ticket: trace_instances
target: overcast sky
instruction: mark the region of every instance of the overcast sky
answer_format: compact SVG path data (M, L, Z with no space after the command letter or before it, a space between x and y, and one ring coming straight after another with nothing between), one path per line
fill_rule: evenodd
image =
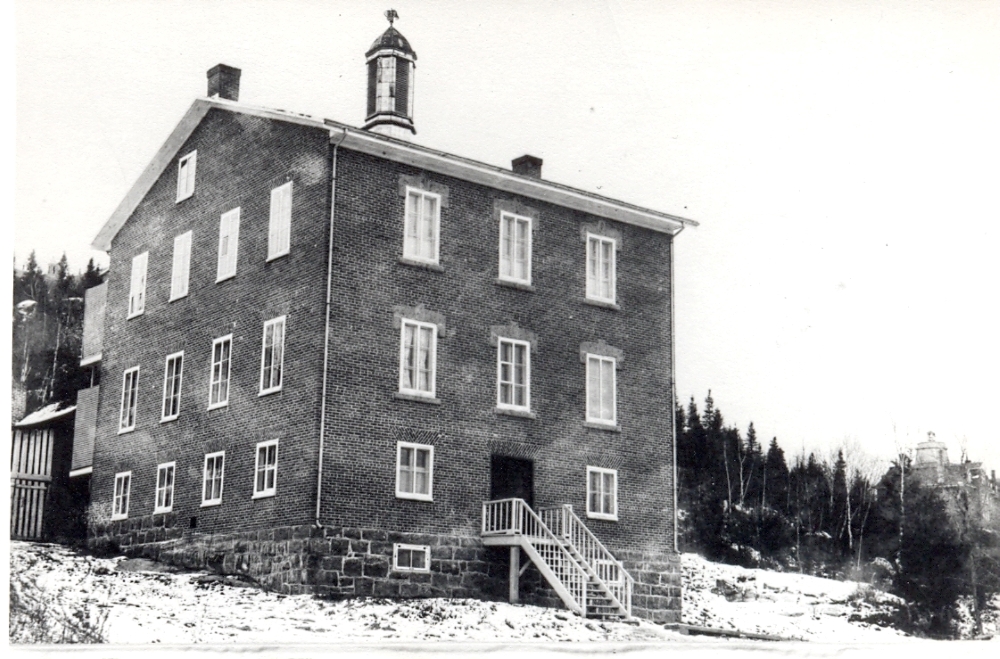
M913 445L933 429L957 458L963 441L972 457L1000 470L997 242L1000 237L1000 2L645 1L509 2L305 0L208 2L21 0L17 9L16 260L21 264L33 248L44 266L66 252L75 271L105 256L88 245L196 96L205 94L205 71L220 61L242 69L241 102L313 114L360 126L365 104L364 52L387 25L382 13L392 5L401 16L396 25L417 51L415 114L418 143L504 167L524 152L543 157L545 178L699 221L676 238L677 395L702 402L709 388L728 421L744 428L752 420L764 441L776 435L786 451L824 450L848 438L888 456L896 444Z

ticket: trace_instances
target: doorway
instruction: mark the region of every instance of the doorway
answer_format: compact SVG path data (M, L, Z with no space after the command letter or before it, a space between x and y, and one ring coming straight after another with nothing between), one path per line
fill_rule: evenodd
M529 507L533 507L533 461L525 459L499 455L491 455L491 474L490 499L494 500L510 498L520 498L526 501Z

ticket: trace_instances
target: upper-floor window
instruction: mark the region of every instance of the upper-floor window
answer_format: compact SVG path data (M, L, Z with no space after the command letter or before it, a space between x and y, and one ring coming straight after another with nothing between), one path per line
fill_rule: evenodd
M172 510L173 501L175 470L175 463L172 462L158 465L155 499L154 513L166 513Z
M240 222L240 208L238 207L221 214L219 234L217 273L217 282L233 277L236 273Z
M115 474L115 480L113 497L112 520L124 519L128 517L130 493L131 471L127 472L123 472Z
M211 373L210 378L210 396L209 409L228 405L228 400L231 360L232 334L213 340Z
M222 502L224 467L225 451L205 455L203 478L203 491L202 506L218 505Z
M617 471L613 469L607 469L587 466L587 514L589 518L612 520L618 520L617 501Z
M139 372L139 366L125 370L123 377L123 383L120 413L119 433L134 430L136 422L136 414Z
M285 315L265 322L263 331L260 388L260 394L265 394L280 391L282 387L283 363L283 347L285 331Z
M616 359L611 357L589 354L586 357L586 421L596 423L611 425L616 424Z
M433 324L403 319L401 325L399 392L430 397L435 396L436 344L437 326Z
M433 446L402 442L398 442L397 447L397 471L396 494L397 498L404 498L432 501L433 465Z
M587 240L587 257L586 298L614 304L616 297L616 243L615 239L588 233Z
M524 341L502 338L498 338L498 407L526 410L530 409L530 344Z
M132 264L130 286L128 313L127 317L130 318L143 314L146 294L146 281L148 258L148 252L144 252L132 258Z
M192 239L192 231L188 231L175 237L173 249L170 301L184 297L188 294Z
M271 194L267 260L271 260L289 253L290 247L290 227L292 211L292 180L272 190Z
M192 152L181 158L178 163L177 197L175 201L179 202L189 197L193 194L195 187L196 161L197 150Z
M257 444L254 489L253 498L275 496L276 490L277 456L278 440L272 440Z
M531 284L532 235L530 218L505 212L501 213L499 255L499 279L506 281L527 284Z
M161 421L169 421L175 419L179 416L179 406L181 394L183 363L183 351L166 356L163 397L163 404Z
M435 193L408 187L406 190L403 257L415 261L433 264L437 264L439 259L439 232L441 196Z

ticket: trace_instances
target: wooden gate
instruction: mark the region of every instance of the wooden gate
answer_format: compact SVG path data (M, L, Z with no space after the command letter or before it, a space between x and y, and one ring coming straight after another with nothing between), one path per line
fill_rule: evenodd
M12 445L11 482L11 536L15 538L30 539L40 539L43 534L43 520L46 500L52 477L51 471L52 466L53 432L50 428L36 430L15 430Z

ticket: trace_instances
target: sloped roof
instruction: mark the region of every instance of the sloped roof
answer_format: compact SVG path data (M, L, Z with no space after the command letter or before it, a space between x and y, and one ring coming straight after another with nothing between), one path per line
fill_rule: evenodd
M413 59L416 59L416 54L405 37L391 25L379 38L375 40L370 48L366 53L366 57L381 49L391 49L398 50L407 54L413 55Z
M25 417L20 421L13 424L15 428L21 428L43 424L69 415L75 412L77 406L73 405L60 409L60 407L66 403L57 402L51 404L33 412Z
M108 251L114 237L168 166L208 112L212 108L323 129L330 133L330 139L340 147L411 165L431 171L607 218L674 235L680 232L685 225L698 226L697 222L674 215L648 209L546 180L516 174L509 170L368 131L330 120L325 120L308 115L254 106L214 97L196 99L92 242L93 248Z

